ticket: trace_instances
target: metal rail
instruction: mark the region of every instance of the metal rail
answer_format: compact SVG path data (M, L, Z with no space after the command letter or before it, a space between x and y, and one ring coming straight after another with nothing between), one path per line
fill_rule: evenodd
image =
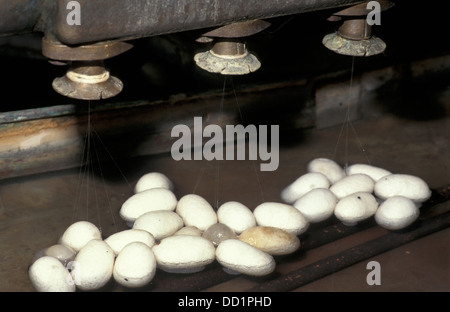
M450 227L450 210L446 213L433 217L422 222L420 226L409 232L401 233L391 232L380 237L325 258L272 280L261 284L247 291L250 292L260 292L289 291L319 279L362 261L405 244L412 241L444 229Z

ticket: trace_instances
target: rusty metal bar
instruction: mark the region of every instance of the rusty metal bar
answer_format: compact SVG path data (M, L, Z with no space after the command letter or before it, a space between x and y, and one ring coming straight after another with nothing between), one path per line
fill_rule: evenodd
M224 0L220 1L204 0L193 1L189 0L132 0L128 1L116 0L79 0L82 12L82 21L80 26L74 27L66 22L67 11L66 6L67 0L58 0L57 15L52 31L58 40L66 44L81 44L103 40L122 38L123 39L131 39L218 26L243 20L269 18L337 7L363 2L352 0L313 0L303 1L293 0L271 1L249 0Z
M47 36L54 38L65 44L76 45L107 40L124 40L218 26L244 20L268 18L340 7L365 2L360 0L307 0L303 1L293 0L271 1L249 0L199 0L195 1L189 0L80 0L76 1L80 6L81 25L68 25L68 14L72 12L68 0L53 1L23 0L16 1L0 0L0 34L10 34L37 30L45 32Z
M98 103L90 110L91 122L110 149L111 154L117 159L134 156L151 155L169 152L175 139L169 135L173 126L180 123L193 126L193 116L207 116L210 123L220 124L223 122L236 123L237 115L235 99L230 94L225 94L224 110L219 114L217 110L217 104L223 96L221 92L198 95L180 99L161 100L152 102L140 101L129 103ZM80 163L87 123L87 106L77 105L62 105L29 110L0 113L0 180L22 176L77 167ZM284 109L294 112L290 117L303 127L313 126L312 108L306 104L304 108L297 104L300 88L311 88L302 81L287 83L258 86L245 89L238 93L241 109L251 108L254 103L270 103L276 101L281 93L289 99L283 104ZM280 109L278 114L272 118L284 118ZM40 140L46 136L52 140Z

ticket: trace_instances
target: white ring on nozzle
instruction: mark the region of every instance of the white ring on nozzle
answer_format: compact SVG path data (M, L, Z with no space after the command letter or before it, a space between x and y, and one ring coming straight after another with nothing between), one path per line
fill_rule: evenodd
M108 80L110 76L110 75L109 71L105 70L105 72L95 75L91 75L81 74L76 72L72 70L69 70L66 74L67 78L71 80L72 81L79 83L92 84L96 84L104 82Z
M208 51L214 56L218 57L218 58L234 60L232 59L238 59L245 58L249 53L246 49L245 52L246 53L240 54L227 55L214 53L214 51L210 50Z

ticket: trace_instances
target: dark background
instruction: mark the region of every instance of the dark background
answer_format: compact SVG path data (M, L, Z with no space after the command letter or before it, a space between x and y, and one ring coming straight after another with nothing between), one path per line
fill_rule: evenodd
M117 97L103 101L114 102L165 99L174 94L182 93L189 95L212 90L220 90L223 85L223 76L206 72L196 66L193 60L194 53L207 49L204 45L194 41L206 30L198 30L135 40L133 49L114 58L105 61L112 74L120 78L124 84L124 90ZM336 30L341 23L327 21L328 17L337 10L326 10L268 19L272 24L268 29L247 39L248 48L260 59L262 66L257 72L247 75L233 78L237 88L264 83L310 78L326 73L349 70L351 66L351 57L339 55L325 48L321 43L323 36ZM400 68L412 61L447 54L450 50L448 18L446 10L438 6L436 2L395 1L396 6L382 13L381 26L373 26L373 34L383 39L388 47L383 54L366 58L355 58L355 74L371 69L393 65ZM39 49L42 34L36 33L13 37L0 37L0 69L2 78L0 112L80 102L60 95L53 91L51 83L54 78L64 75L67 67L52 65L41 55ZM443 77L433 77L429 81L412 82L406 82L398 91L408 96L409 91L442 89L449 85L449 75Z

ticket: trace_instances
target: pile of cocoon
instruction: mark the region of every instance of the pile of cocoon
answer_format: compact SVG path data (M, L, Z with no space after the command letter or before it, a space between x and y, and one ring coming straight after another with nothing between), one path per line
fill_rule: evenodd
M86 291L100 289L112 280L125 287L134 288L142 287L150 283L159 270L171 273L186 274L200 271L216 260L229 274L244 274L254 276L262 276L274 272L276 264L274 256L281 256L295 252L300 246L300 240L298 236L307 230L309 223L300 211L288 204L275 202L265 202L256 207L253 211L240 202L230 201L223 204L215 211L208 201L196 194L187 194L178 199L173 192L173 183L162 173L151 172L141 177L135 186L134 194L123 203L119 215L129 228L104 238L95 224L87 221L77 221L69 226L55 245L37 252L28 273L31 281L37 291Z
M307 165L307 172L285 188L281 193L282 202L263 202L252 210L240 202L230 201L223 204L215 211L208 201L196 194L186 194L178 200L173 191L174 185L164 174L153 172L144 175L136 184L133 195L124 202L119 212L122 219L130 228L103 238L99 229L91 222L79 221L70 225L61 236L57 244L37 252L28 271L30 280L37 291L74 291L78 289L86 291L100 289L113 279L120 285L131 288L143 287L151 282L159 269L167 272L183 274L201 271L216 260L228 273L261 276L270 274L276 269L275 257L294 253L300 246L299 236L309 228L310 223L320 222L334 215L346 225L354 225L373 216L379 225L390 230L397 230L409 226L418 218L420 204L431 196L431 191L423 180L414 176L402 174L394 174L384 169L362 164L351 165L345 170L332 160L324 158L316 158Z
M354 164L345 169L331 159L323 158L317 158L310 161L307 166L307 172L299 177L289 185L284 188L281 193L281 198L284 203L290 204L301 212L308 222L315 223L323 221L334 215L338 219L345 225L352 226L373 216L377 224L389 230L399 230L407 227L418 219L420 205L431 197L431 191L426 182L417 176L405 174L395 174L385 169L366 164Z

